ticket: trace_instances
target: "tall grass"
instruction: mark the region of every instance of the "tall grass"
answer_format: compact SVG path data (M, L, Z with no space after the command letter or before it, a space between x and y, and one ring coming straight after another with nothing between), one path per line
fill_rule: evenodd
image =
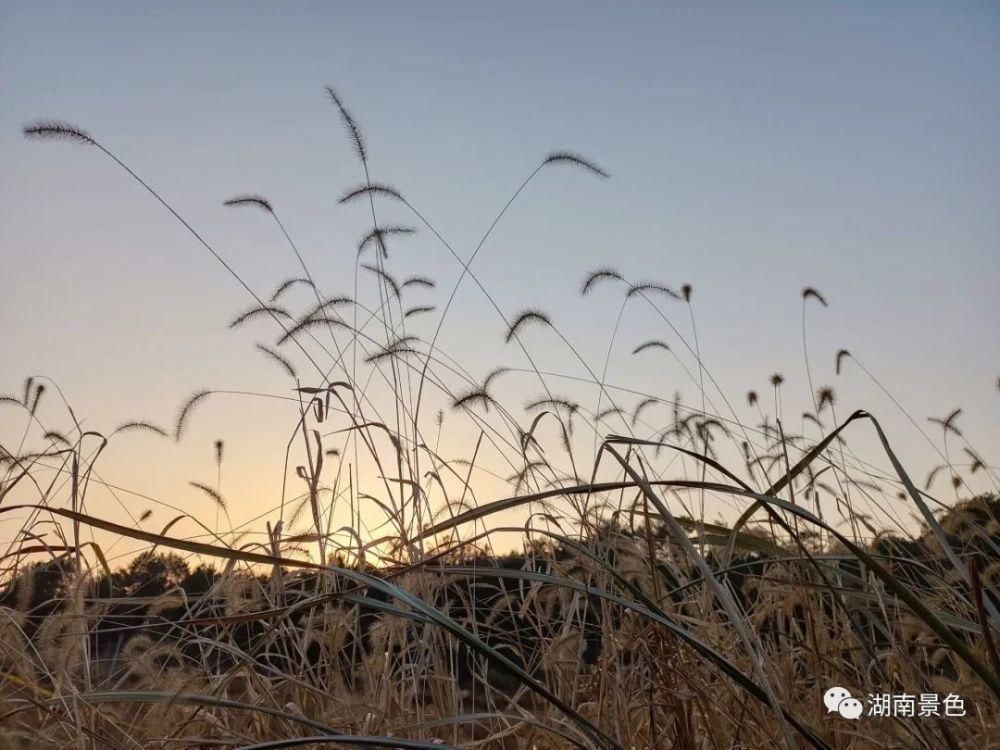
M920 490L903 467L875 416L858 411L838 421L834 388L813 385L805 307L828 300L811 286L802 292L802 352L812 395L798 433L791 431L781 374L772 375L770 404L753 390L738 410L701 357L690 283L676 288L602 267L583 278L582 296L618 295L604 362L591 364L558 326L558 316L537 308L506 312L473 267L497 226L550 170L572 168L581 179L608 178L602 166L568 150L553 150L527 174L467 256L456 250L400 189L373 181L364 132L337 92L326 90L356 155L361 183L340 198L346 210L359 203L372 225L357 245L352 290L331 296L312 271L269 198L247 193L224 202L270 218L295 270L269 295L252 290L236 268L115 152L73 124L45 120L25 127L26 137L91 147L147 190L248 295L250 305L230 323L289 381L282 398L290 413L280 497L264 519L263 542L228 521L222 439L214 443L215 482L189 482L214 511L214 524L180 512L164 525L149 509L120 525L86 509L90 485L114 488L97 466L104 447L140 432L181 442L203 403L233 394L203 388L184 400L171 431L139 419L105 433L85 428L63 398L64 425L56 429L38 407L56 388L34 377L0 406L25 426L1 452L0 516L20 523L3 556L0 620L0 734L6 746L155 747L680 747L986 747L997 742L1000 505L994 496L973 497L966 483L978 472L996 490L996 473L958 429L959 410L934 421L942 430L942 463ZM834 684L866 693L957 693L966 699L967 717L845 720L825 712L821 695ZM483 323L507 363L477 377L443 350L438 340L465 280L475 284L497 317ZM698 399L631 391L608 381L615 345L633 336L622 320L629 305L662 325L661 338L627 342L631 356L678 365ZM406 220L427 229L456 262L442 300L432 278L394 275L395 247L416 231ZM149 551L118 572L87 530L148 543ZM458 428L476 436L467 455L444 456L442 432ZM878 438L881 456L857 456L848 439L865 430ZM545 372L532 355L543 347L566 353L563 371ZM958 503L946 504L930 493L941 470L951 477ZM921 527L890 526L909 505ZM837 376L849 361L875 378L844 349L835 356ZM500 479L511 489L499 499L482 495ZM507 556L494 548L513 539L523 548ZM716 508L726 508L734 524L710 520ZM955 440L971 461L956 465ZM510 344L524 356L512 365Z

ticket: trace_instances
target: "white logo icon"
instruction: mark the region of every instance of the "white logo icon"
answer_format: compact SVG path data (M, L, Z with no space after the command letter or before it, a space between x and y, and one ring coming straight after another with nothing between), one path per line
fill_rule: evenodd
M854 720L860 717L863 712L863 704L858 700L852 697L849 691L842 687L836 686L828 689L824 695L823 701L828 713L837 712L845 719Z
M863 714L863 705L860 700L850 697L842 700L838 706L838 710L841 716L846 719L853 720L857 719Z

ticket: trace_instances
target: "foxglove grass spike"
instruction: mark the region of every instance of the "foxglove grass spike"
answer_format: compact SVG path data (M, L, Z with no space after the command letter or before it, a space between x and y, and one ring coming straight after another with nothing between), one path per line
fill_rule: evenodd
M626 293L626 298L630 298L635 295L650 292L660 293L678 300L683 299L677 292L661 284L653 282L640 282L630 285Z
M46 388L44 383L39 383L35 389L34 396L29 409L30 414L34 415L37 411L41 399L45 392Z
M282 295L294 286L299 284L303 284L314 288L313 282L310 279L302 277L293 278L287 279L281 282L272 295L270 299L270 303L275 303Z
M417 337L409 335L407 336L400 336L394 339L385 347L379 351L368 356L365 361L368 363L375 363L385 358L396 357L417 353L413 347L418 341Z
M338 203L343 204L349 203L361 198L377 195L393 198L401 202L406 202L399 191L392 187L384 184L373 183L352 188L339 199Z
M841 375L842 363L845 357L850 357L851 355L849 351L845 349L840 349L836 356L835 367L835 371L837 375Z
M274 214L273 208L269 201L260 195L250 194L241 194L224 201L223 205L227 207L235 207L250 206L259 208L268 213Z
M416 228L408 226L390 225L373 229L359 241L357 249L357 255L362 255L368 246L372 243L376 243L384 258L388 256L385 240L388 236L412 235L416 232Z
M221 510L227 510L226 502L220 494L214 489L202 483L193 481L189 481L189 485L207 495Z
M485 388L478 388L467 392L457 397L453 400L451 405L454 410L460 410L471 405L480 404L488 413L490 404L495 402Z
M833 406L835 405L835 397L834 388L827 386L822 386L817 393L817 398L818 408L821 413L826 405Z
M437 308L434 306L415 306L407 309L404 313L404 318L409 318L418 315L432 312Z
M436 282L425 276L416 275L408 278L400 284L400 289L404 289L410 286L416 286L430 289L436 287Z
M509 368L503 367L497 367L490 371L485 378L482 387L487 388L498 378L509 371Z
M963 436L961 432L955 425L955 422L962 412L962 408L956 408L945 417L943 418L928 417L928 421L941 426L944 433L952 433L959 437Z
M48 430L43 435L43 440L58 443L67 448L71 447L73 443L69 439L66 435L56 430Z
M969 468L970 473L975 474L980 469L985 468L985 465L980 456L968 447L963 447L963 451L969 456L971 462Z
M599 422L606 421L609 416L618 416L622 417L626 416L626 412L620 407L607 407L597 414L595 419Z
M194 407L211 394L211 390L201 390L192 395L182 407L179 413L174 432L174 438L176 442L179 442L184 432L189 417Z
M650 406L659 403L659 399L652 397L647 397L640 401L633 412L631 420L632 427L635 428L640 418L643 411Z
M23 394L21 402L25 407L28 407L34 383L34 376L30 376L25 379L23 386Z
M378 267L367 264L361 264L360 267L374 274L383 280L392 291L395 297L400 297L400 286L393 276L383 269Z
M652 348L658 348L666 351L670 351L670 347L665 342L658 340L649 340L639 345L633 350L632 354L635 355Z
M339 306L351 304L353 301L350 297L344 296L338 296L330 298L324 300L320 299L306 314L301 317L301 320L307 320L321 315L325 313L329 310Z
M548 315L537 309L529 308L522 311L516 316L510 325L505 335L505 342L509 343L525 325L532 323L540 323L550 327L552 325L551 320Z
M948 466L944 464L935 467L929 472L927 477L925 481L925 490L930 490L931 487L938 473L943 470L948 468Z
M563 409L569 413L574 414L578 412L580 405L564 397L554 396L548 396L535 399L527 402L524 407L526 412L547 408Z
M496 403L495 399L489 394L489 388L496 379L508 371L508 368L498 367L488 373L480 387L473 389L454 399L452 403L452 408L459 409L474 404L481 404L485 411L489 412L489 406Z
M824 307L828 307L827 301L825 299L815 288L809 287L803 288L802 294L803 300L808 300L809 298L813 298L820 302Z
M803 420L811 422L817 426L821 428L824 426L822 422L818 417L818 416L810 412L803 412L802 416Z
M327 94L338 110L343 124L351 139L356 152L363 163L367 163L367 154L363 136L361 131L353 117L341 99L332 87L328 86L326 88Z
M598 166L593 162L578 154L570 151L554 151L547 155L543 162L544 165L561 164L567 164L580 167L593 174L602 178L608 178L610 175L603 169Z
M393 347L387 347L381 350L367 356L364 360L367 364L376 364L384 359L395 358L401 358L408 355L414 355L418 354L417 350L406 346L395 346Z
M61 140L84 145L93 145L97 144L92 136L83 129L64 121L52 119L41 119L25 125L22 130L24 137L30 140Z
M299 333L308 331L319 326L335 326L348 327L348 325L343 319L321 315L307 318L299 322L279 337L276 343L281 346L292 340Z
M586 295L591 291L596 284L606 280L625 281L621 274L611 267L602 267L588 274L581 288L581 294Z
M256 348L275 362L293 379L297 379L297 372L289 360L278 352L261 343L257 343Z
M262 305L253 307L245 311L232 320L227 326L231 329L238 327L251 320L261 317L266 317L279 316L288 319L292 318L291 314L283 308L272 305Z
M170 437L167 431L151 423L143 421L131 421L123 424L114 429L111 434L115 434L133 431L141 431L150 432L163 437Z

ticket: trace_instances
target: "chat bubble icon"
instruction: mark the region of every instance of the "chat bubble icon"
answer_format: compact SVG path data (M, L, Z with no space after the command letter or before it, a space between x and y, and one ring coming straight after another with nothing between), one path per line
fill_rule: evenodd
M825 707L826 706L828 713L837 711L841 701L851 697L850 691L842 687L836 686L828 689L825 693L823 699Z
M860 700L850 697L842 699L838 706L838 711L843 718L851 720L856 720L863 714L863 705Z

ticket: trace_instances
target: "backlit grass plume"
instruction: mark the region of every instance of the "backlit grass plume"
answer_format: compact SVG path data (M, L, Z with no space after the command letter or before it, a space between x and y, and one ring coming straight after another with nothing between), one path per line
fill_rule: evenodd
M96 142L91 135L81 128L66 122L58 120L37 120L23 127L23 135L27 138L33 140L60 140L83 145L96 145Z
M204 401L212 392L208 390L202 390L195 393L182 405L177 418L173 434L175 441L179 442L184 433L191 414L197 405Z
M579 167L593 174L602 178L608 178L610 174L590 160L578 154L568 151L554 151L547 155L544 160L544 164L567 164Z
M505 334L505 342L510 343L526 325L533 324L542 324L549 327L552 325L551 320L547 314L535 308L529 308L518 313L511 322Z

